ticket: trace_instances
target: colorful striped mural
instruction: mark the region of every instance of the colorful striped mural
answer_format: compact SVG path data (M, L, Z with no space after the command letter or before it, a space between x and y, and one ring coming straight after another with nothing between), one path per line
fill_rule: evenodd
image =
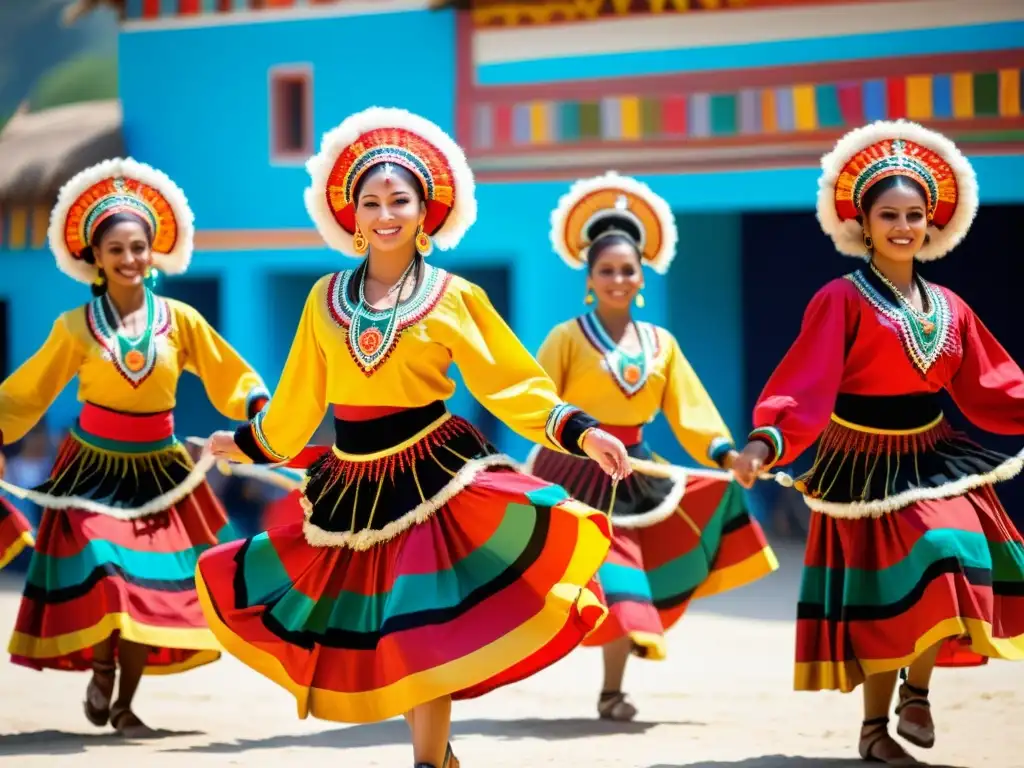
M499 88L477 89L472 105L473 123L471 147L474 152L488 154L496 150L620 142L679 141L749 136L753 143L780 134L847 129L877 119L905 118L927 122L1004 120L1023 139L1021 128L1023 50L1017 66L969 71L958 70L819 82L803 82L709 91L631 93L627 82L608 82L605 96L562 97L507 101Z
M763 9L820 5L862 4L864 0L471 0L471 11L474 28L485 28L535 26L647 15Z
M334 4L345 0L124 0L124 18L128 21L142 21L193 16L203 14L220 14L244 11L275 10Z

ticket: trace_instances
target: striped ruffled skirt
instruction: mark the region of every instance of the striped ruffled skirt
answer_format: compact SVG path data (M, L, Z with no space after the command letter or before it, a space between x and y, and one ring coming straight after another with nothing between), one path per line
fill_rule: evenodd
M692 599L707 597L747 585L776 570L779 564L758 523L747 512L742 489L734 481L687 475L685 468L671 466L653 455L642 440L641 428L602 427L623 439L631 456L665 468L660 472L638 470L614 487L594 461L535 447L526 468L536 476L564 487L573 497L595 507L612 510L613 536L610 551L591 588L609 607L609 617L582 643L589 646L605 645L626 635L631 639L635 656L661 661L666 656L665 632L681 619Z
M812 510L798 612L795 678L796 690L852 690L868 676L909 666L920 654L941 642L938 666L968 666L986 663L987 658L1024 660L1024 541L998 500L991 484L1019 473L1022 459L991 452L951 429L932 395L876 397L840 395L831 422L821 437L815 464L796 484Z
M309 466L303 497L305 520L210 550L199 559L197 583L209 625L229 652L294 695L299 716L347 722L378 722L440 697L471 698L534 674L569 653L605 616L606 610L586 587L609 549L608 517L569 498L564 489L518 472L512 459L496 454L475 428L437 403L417 409L336 408L336 443Z
M145 671L150 675L183 671L218 659L220 646L205 624L195 588L194 573L199 554L216 543L229 531L224 510L173 433L173 420L170 412L144 415L121 413L86 403L75 426L62 446L49 479L33 491L32 500L44 508L9 649L13 662L38 669L90 670L94 645L118 637L151 647Z

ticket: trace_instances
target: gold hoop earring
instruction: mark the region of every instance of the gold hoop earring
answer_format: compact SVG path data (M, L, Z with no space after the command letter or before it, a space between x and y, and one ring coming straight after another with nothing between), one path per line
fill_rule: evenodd
M584 302L586 305L590 305L594 304L595 299L591 291L589 289L585 295Z
M358 227L357 228L353 236L353 249L359 254L364 254L368 251L369 245L368 240Z
M636 296L635 301L636 307L641 309L645 307L645 300L642 293L638 292Z
M863 242L865 249L870 253L873 249L873 241L870 235L864 232L863 238Z
M415 239L415 247L418 253L424 257L429 255L433 249L433 244L431 238L422 230L422 225L417 229L417 233Z

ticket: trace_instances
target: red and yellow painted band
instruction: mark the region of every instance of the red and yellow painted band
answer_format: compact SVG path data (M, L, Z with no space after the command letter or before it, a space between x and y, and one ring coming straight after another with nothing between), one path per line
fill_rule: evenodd
M35 542L33 535L27 531L23 531L20 535L5 548L0 554L0 569L2 569L15 559L25 548L34 546Z
M212 631L227 651L292 694L296 700L298 717L304 720L310 713L310 700L315 701L316 718L342 722L359 723L378 722L403 714L423 702L447 696L453 692L471 687L509 668L515 660L529 658L560 632L573 605L580 611L601 611L601 617L596 626L607 617L607 608L585 586L606 557L610 543L597 525L582 519L576 548L561 580L546 596L544 607L531 619L491 644L442 665L416 673L378 689L351 693L305 687L291 679L281 662L271 654L246 642L219 620L200 570L196 572L197 593ZM558 506L578 513L580 508L593 515L593 510L581 504L575 509L564 502Z
M140 623L125 612L106 614L99 622L88 628L57 636L41 638L15 631L12 635L8 648L10 655L41 660L63 656L79 652L94 646L106 639L116 630L125 640L152 647L197 651L194 655L184 662L167 665L147 666L143 674L156 675L172 674L185 671L219 660L222 650L213 633L205 628L178 628L156 627Z
M943 421L945 417L942 412L930 422L928 424L918 427L906 429L885 429L865 426L856 424L845 420L833 413L830 418L836 424L850 430L870 434L893 436L904 436L922 434L938 427Z
M341 451L336 446L332 446L333 453L339 460L354 462L366 462L375 461L401 452L417 444L453 417L450 413L446 413L409 438L395 445L376 452L364 454L354 454Z
M859 659L840 662L796 662L794 669L794 690L801 691L837 690L846 693L851 692L869 676L898 670L907 667L920 655L933 646L947 638L969 635L971 639L971 650L985 656L1012 661L1024 660L1024 635L1008 638L996 638L992 636L992 626L989 622L972 618L953 617L942 620L918 638L913 652L900 658L886 659Z

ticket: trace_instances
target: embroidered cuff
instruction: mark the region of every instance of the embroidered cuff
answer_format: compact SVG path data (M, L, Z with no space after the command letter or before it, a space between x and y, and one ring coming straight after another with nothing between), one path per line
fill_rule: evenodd
M562 403L553 409L548 418L545 431L549 441L558 446L568 453L579 456L585 455L580 446L580 441L587 430L598 426L599 422L577 408L566 403Z
M711 442L708 449L708 455L709 459L719 466L722 466L724 460L730 451L734 450L734 444L730 439L720 436L714 438Z
M253 419L257 413L259 413L270 399L270 394L265 387L259 386L253 388L248 394L246 398L246 418L249 420Z
M235 441L241 451L256 464L262 464L279 463L287 461L288 457L280 455L271 449L262 430L261 424L266 411L259 411L252 421L239 427L235 432Z
M774 465L782 456L784 452L784 440L782 434L779 429L773 426L755 428L748 436L748 441L759 440L768 446L770 450L769 456L765 462L764 468L767 469Z

